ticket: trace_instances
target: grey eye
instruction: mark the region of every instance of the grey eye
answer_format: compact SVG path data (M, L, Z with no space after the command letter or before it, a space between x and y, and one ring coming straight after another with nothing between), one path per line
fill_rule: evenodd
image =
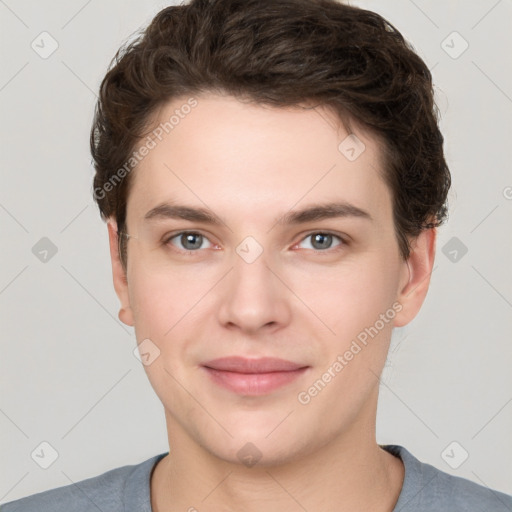
M197 249L201 247L203 239L202 235L195 233L186 233L181 235L180 241L185 249L190 250Z
M332 242L332 235L319 233L319 234L312 235L313 237L313 241L312 245L316 248L321 249L329 248L331 246Z
M205 236L199 233L195 232L181 232L169 238L166 243L170 243L178 248L178 250L192 251L196 251L201 248L206 240L210 245L208 247L212 245Z
M307 240L311 240L310 246L305 248L311 248L316 250L323 251L333 248L333 239L337 239L341 242L335 245L342 245L344 242L339 236L327 233L321 232L315 232L317 233L312 233L306 236L300 244Z

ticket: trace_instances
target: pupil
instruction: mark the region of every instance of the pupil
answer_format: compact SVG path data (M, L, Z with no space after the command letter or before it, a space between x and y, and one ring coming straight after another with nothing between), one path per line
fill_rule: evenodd
M330 246L331 238L332 240L332 235L328 234L317 234L314 236L314 240L313 245L317 248L327 248ZM316 247L316 245L315 245L318 240L320 243L320 247Z
M202 235L196 234L185 234L183 235L182 236L182 242L185 248L189 249L193 249L198 248L201 246L201 239ZM192 247L186 245L190 242L191 242ZM194 245L193 239L196 238L196 242Z

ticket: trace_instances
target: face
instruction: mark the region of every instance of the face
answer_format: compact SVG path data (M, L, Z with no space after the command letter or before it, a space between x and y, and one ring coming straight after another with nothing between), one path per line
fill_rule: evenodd
M312 452L338 439L355 436L375 420L378 380L385 361L393 326L404 325L415 316L425 295L432 266L435 235L433 229L417 237L409 261L401 259L393 223L391 194L383 180L378 142L360 129L351 139L331 113L323 109L286 109L243 103L229 96L197 95L197 103L146 155L134 171L127 207L128 257L126 280L117 255L114 220L109 223L115 287L122 304L121 320L133 327L149 364L144 366L152 386L165 407L169 434L182 437L221 459L239 463L247 450L267 464L282 463ZM187 101L173 100L160 111L162 123Z

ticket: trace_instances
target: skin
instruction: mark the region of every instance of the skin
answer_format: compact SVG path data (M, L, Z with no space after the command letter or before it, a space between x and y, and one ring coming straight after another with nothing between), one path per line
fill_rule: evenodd
M404 326L417 315L427 292L434 261L436 230L424 230L412 243L413 249L408 260L402 260L394 230L391 193L382 178L379 142L360 128L354 131L367 148L355 161L349 161L337 148L348 134L332 113L322 107L285 109L245 103L229 96L206 94L196 97L198 104L135 168L127 206L128 262L125 274L117 248L117 227L113 217L108 223L114 285L121 304L120 320L134 327L138 344L148 338L161 353L144 369L164 407L170 452L156 467L151 478L151 502L154 511L250 511L393 511L405 476L401 461L377 446L375 431L379 379L386 360L393 326ZM208 360L229 355L280 357L309 367L300 378L264 396L245 396L214 385L200 365ZM365 327L372 326L395 302L402 308L307 405L296 398L325 373ZM369 213L372 220L351 216L318 220L299 225L281 225L274 222L285 214L313 204L344 200ZM207 207L226 223L219 226L176 219L162 219L149 224L142 220L147 212L164 201L174 201L194 207ZM159 243L178 231L193 230L205 236L199 249L187 255L179 235L165 245ZM252 236L264 251L249 264L235 250L247 236ZM262 455L256 466L247 467L236 453L250 441ZM178 98L161 108L159 121L164 121L187 100ZM326 247L314 245L315 232L337 234Z

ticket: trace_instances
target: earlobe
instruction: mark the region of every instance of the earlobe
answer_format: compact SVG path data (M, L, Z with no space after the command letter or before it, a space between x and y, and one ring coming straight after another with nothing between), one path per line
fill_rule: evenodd
M118 315L120 320L127 325L132 326L134 325L133 314L129 300L128 285L126 273L121 261L119 253L117 222L113 219L109 219L107 223L113 278L113 282L115 291L121 303L121 307Z
M431 228L422 231L413 241L410 254L407 260L403 262L405 279L402 279L398 293L398 301L402 306L402 310L396 315L394 325L396 327L401 327L409 323L419 312L427 294L434 262L436 243L436 228Z

